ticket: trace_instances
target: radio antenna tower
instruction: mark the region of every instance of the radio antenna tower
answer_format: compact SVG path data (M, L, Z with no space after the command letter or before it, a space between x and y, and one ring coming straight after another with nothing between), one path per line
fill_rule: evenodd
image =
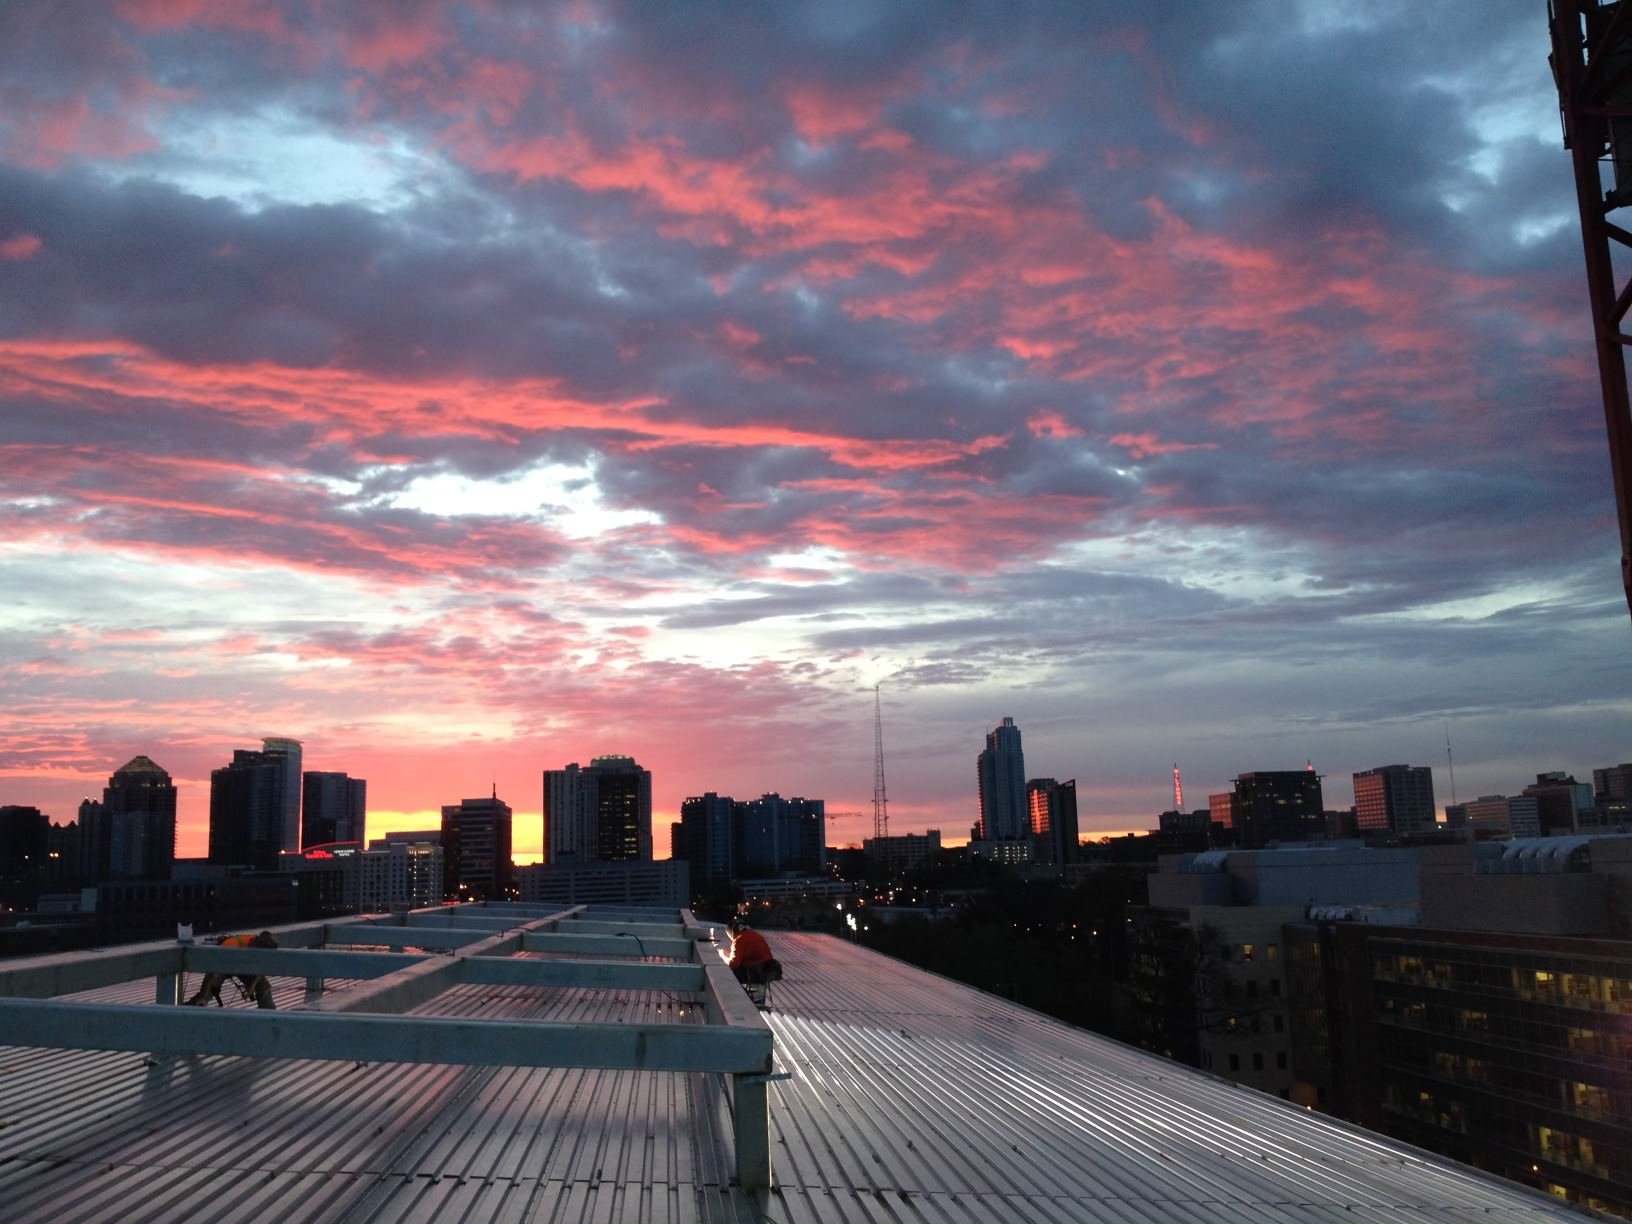
M1175 763L1173 767L1173 778L1174 812L1183 811L1183 800L1182 783L1179 766Z
M1452 748L1447 721L1445 725L1446 749L1451 791L1451 804L1456 805L1456 794L1454 776L1454 760L1452 756Z
M875 775L873 799L873 831L875 839L888 836L888 814L885 775L881 709L880 686L875 684Z

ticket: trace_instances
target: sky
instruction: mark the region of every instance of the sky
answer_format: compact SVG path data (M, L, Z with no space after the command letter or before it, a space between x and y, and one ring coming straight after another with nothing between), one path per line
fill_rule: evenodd
M1028 775L1076 779L1085 836L1152 827L1180 766L1190 808L1243 771L1316 767L1330 807L1352 802L1352 772L1395 762L1433 766L1437 801L1473 797L1632 759L1632 655L1570 164L1562 145L1542 0L1185 3L325 4L310 0L18 0L0 8L0 797L64 820L138 752L171 771L180 790L178 853L205 853L210 771L269 735L302 739L306 766L367 778L371 835L434 823L440 805L495 792L515 809L518 859L539 849L542 770L627 753L652 771L658 856L684 797L704 792L825 798L832 845L872 830L876 696L882 718L890 829L968 836L983 737L1007 715L1022 728Z

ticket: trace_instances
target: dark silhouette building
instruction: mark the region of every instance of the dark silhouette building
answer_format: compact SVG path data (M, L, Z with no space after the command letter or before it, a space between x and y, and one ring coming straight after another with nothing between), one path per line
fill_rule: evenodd
M441 841L444 852L444 876L446 897L459 900L506 900L511 898L514 884L512 857L512 809L495 794L489 797L468 799L442 808Z
M785 799L775 793L768 793L755 800L736 802L733 806L733 828L735 873L740 879L791 873L811 875L822 873L826 864L825 827L825 800L796 797Z
M681 804L681 818L672 851L674 856L689 862L691 886L698 889L730 880L735 874L733 826L734 804L731 797L708 792L703 795L688 798Z
M1258 771L1239 775L1235 782L1231 810L1237 845L1249 849L1261 848L1270 844L1308 840L1321 837L1326 829L1320 777L1313 769L1292 771Z
M340 843L361 843L364 839L366 819L366 780L353 778L343 772L306 771L303 776L301 834L301 848Z
M105 832L106 860L97 879L136 879L159 880L170 878L175 858L177 792L169 773L145 755L137 755L114 773L104 790L100 816Z
M8 805L0 807L0 906L21 910L32 910L47 876L49 858L50 820L40 809L30 806Z
M298 851L299 823L289 826L288 811L298 811L299 793L290 798L291 758L283 748L277 747L260 750L235 750L232 763L211 772L209 862L221 865L246 865L265 870L277 870L280 853ZM299 780L298 756L294 758L294 780ZM276 745L293 741L264 741Z

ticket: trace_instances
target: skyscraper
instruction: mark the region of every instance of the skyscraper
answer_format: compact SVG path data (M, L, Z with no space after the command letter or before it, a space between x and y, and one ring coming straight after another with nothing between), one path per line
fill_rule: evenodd
M1231 809L1238 845L1245 849L1263 848L1273 842L1301 841L1325 833L1324 810L1320 777L1313 769L1288 771L1258 771L1239 775L1235 782Z
M1025 773L1020 731L1012 717L1004 717L1000 725L986 736L986 747L977 758L980 818L980 840L998 841L1021 840L1029 836L1029 819L1025 791Z
M733 799L708 791L702 796L690 797L682 802L678 837L674 850L675 856L689 861L691 885L695 889L729 880L735 875L733 840Z
M280 850L294 853L300 849L302 782L302 741L283 737L263 738L262 750L266 755L279 754L283 757L284 779L282 790L282 805L279 819Z
M736 874L740 877L770 876L790 871L812 876L825 870L825 801L797 797L786 799L775 793L767 793L759 799L734 803L732 820Z
M101 816L107 832L105 875L100 878L169 879L175 856L177 791L168 772L144 755L138 755L114 772L104 790Z
M1075 862L1078 855L1078 817L1075 779L1059 782L1052 778L1031 779L1027 785L1030 833L1037 847L1036 861L1059 866Z
M506 900L510 898L513 882L512 845L512 812L509 806L497 798L496 791L491 797L469 799L442 808L441 843L444 853L444 879L447 898L461 900Z
M366 821L366 780L352 778L344 772L306 771L303 776L301 830L301 848L340 842L363 842Z
M1407 834L1434 830L1436 826L1436 812L1430 767L1396 764L1355 773L1353 777L1356 827L1361 835L1381 833Z
M262 751L236 750L230 764L211 772L209 862L221 864L248 865L264 869L276 869L279 853L299 850L299 813L300 745L293 740L266 739Z
M593 758L587 769L573 763L560 770L543 771L543 859L546 864L561 864L601 861L651 861L651 774L629 756L610 755Z

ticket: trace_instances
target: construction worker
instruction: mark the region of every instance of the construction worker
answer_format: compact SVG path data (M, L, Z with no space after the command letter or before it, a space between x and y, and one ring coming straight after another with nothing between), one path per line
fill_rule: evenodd
M741 983L750 984L762 983L766 980L767 966L775 963L770 947L762 935L748 927L735 917L727 923L727 930L732 939L727 964Z
M253 997L260 1008L271 1009L275 1007L269 982L265 975L206 973L197 993L185 1001L188 1006L203 1006L213 1000L217 1006L222 1006L221 989L228 976L237 976L247 997ZM225 937L218 942L221 947L243 947L278 948L277 942L270 932L264 930L257 935L241 934Z

